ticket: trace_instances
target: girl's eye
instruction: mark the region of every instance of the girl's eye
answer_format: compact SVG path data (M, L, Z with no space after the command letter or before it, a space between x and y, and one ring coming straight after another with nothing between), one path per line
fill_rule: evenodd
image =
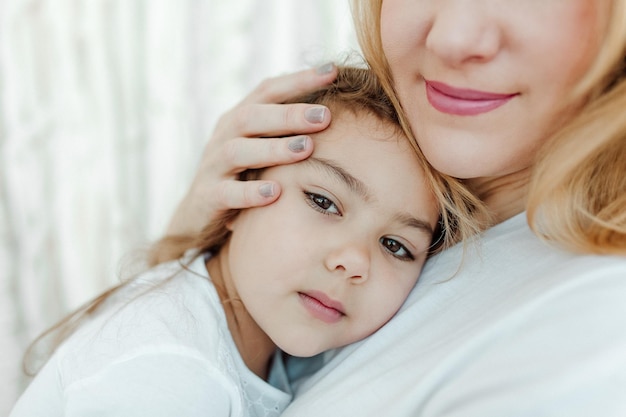
M415 260L415 257L409 252L405 246L396 240L391 238L384 237L380 238L380 244L382 244L386 251L390 252L393 256L401 260L408 261Z
M326 197L322 195L314 193L309 192L305 192L307 203L314 209L324 214L331 215L337 215L341 216L342 214L337 206L333 201Z

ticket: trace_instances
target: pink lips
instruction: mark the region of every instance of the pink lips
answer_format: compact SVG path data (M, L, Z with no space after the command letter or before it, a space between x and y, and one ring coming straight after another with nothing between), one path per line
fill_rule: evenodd
M505 104L518 94L503 94L484 92L475 90L455 88L440 82L425 80L426 86L426 93L429 103L440 112L457 115L468 116L489 112Z
M312 316L330 324L338 322L344 316L343 307L341 303L330 298L323 293L318 291L298 292L301 302L306 309Z

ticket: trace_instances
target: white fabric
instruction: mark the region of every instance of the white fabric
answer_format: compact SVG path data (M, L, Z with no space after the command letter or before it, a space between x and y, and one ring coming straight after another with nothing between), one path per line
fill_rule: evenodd
M525 216L521 214L486 232L478 248L468 253L458 272L463 249L455 247L429 260L416 287L400 312L390 323L365 341L327 355L327 365L296 388L295 399L283 415L287 417L351 416L490 417L515 416L626 417L626 258L573 255L548 246L537 239L527 227Z
M263 78L316 65L357 47L347 0L0 0L0 353L0 416L6 416L27 381L20 373L21 353L36 335L106 287L119 281L120 259L131 250L160 237L196 171L197 164L217 118L252 89Z
M209 281L203 258L198 256L187 270L177 262L163 265L139 277L123 290L105 310L66 341L45 366L16 404L10 417L55 416L71 417L100 416L241 416L278 416L292 397L289 393L273 387L258 377L246 367L229 332L225 315L214 287ZM287 380L279 375L275 380Z

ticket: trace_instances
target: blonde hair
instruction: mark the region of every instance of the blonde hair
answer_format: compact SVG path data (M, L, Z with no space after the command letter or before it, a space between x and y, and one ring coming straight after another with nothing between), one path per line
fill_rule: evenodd
M611 15L601 50L586 74L579 82L569 98L573 102L583 101L582 109L546 142L537 156L528 193L527 215L530 226L539 237L573 251L583 253L626 254L626 101L625 55L626 51L626 0L613 0ZM380 32L382 0L352 0L352 11L358 38L366 60L378 76L399 112L403 127L408 130L408 124L394 90L390 69L383 50ZM478 208L480 201L473 202Z

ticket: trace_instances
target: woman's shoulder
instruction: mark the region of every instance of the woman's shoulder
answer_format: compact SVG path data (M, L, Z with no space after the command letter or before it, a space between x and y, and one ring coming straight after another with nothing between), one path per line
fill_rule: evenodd
M566 280L595 278L626 277L626 256L576 253L563 248L557 243L539 237L528 225L525 212L498 226L494 228L493 233L487 235L485 244L489 252L489 261L502 266L504 270L519 269L521 273L550 277L550 276L561 277Z
M619 276L626 274L626 257L573 253L539 237L528 227L525 212L489 229L472 241L457 245L431 258L425 266L420 282L424 283L429 282L433 283L461 277L470 277L482 280L491 275L500 282L515 281L525 282L532 281L542 285L562 280L564 276L571 280L577 278ZM539 279L540 275L546 279Z

